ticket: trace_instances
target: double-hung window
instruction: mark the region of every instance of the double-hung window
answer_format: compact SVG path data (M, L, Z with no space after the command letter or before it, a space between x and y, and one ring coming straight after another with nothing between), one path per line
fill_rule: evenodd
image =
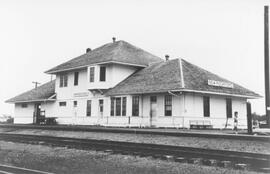
M117 97L115 101L116 101L116 112L115 116L121 116L121 98L119 97Z
M60 77L60 87L67 87L68 81L68 75L66 74L61 74Z
M126 116L126 108L127 98L125 97L111 97L111 110L110 115L113 116Z
M77 86L78 84L79 76L79 72L74 72L74 86Z
M87 100L87 105L86 112L86 116L91 116L91 100Z
M232 99L230 98L226 98L226 112L227 118L232 118Z
M170 95L165 95L164 102L164 113L165 111L164 115L167 116L172 116L172 96Z
M139 116L139 96L133 96L132 99L132 116Z
M90 82L94 82L95 71L95 67L90 67L89 71L90 73L89 72L89 77L90 79L89 78Z
M210 97L208 96L203 96L203 107L204 117L210 117Z
M101 66L100 69L100 81L106 81L106 67L105 66Z

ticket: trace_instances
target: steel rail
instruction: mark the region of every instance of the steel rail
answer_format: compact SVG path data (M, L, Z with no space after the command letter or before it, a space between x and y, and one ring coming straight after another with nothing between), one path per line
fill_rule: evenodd
M208 164L211 159L214 163L221 164L225 161L229 161L231 165L244 164L248 166L248 170L258 171L263 172L269 172L270 166L270 155L266 154L254 153L242 152L236 151L218 150L198 148L187 147L166 145L156 144L136 143L132 142L112 141L105 140L87 139L72 138L62 137L44 136L36 135L14 134L8 133L0 133L0 140L16 142L24 143L37 144L42 144L46 145L57 146L80 149L90 150L105 151L109 151L113 153L117 153L134 155L145 156L151 156L157 158L165 159L170 158L176 161L180 158L183 158L187 160L198 159L203 163Z
M181 137L188 137L209 138L231 139L244 140L257 141L261 141L270 142L270 136L254 136L250 135L240 134L235 135L235 134L213 133L188 132L174 131L169 131L165 129L163 130L158 130L143 128L125 128L105 127L83 126L79 126L57 125L27 125L11 124L13 125L7 124L0 124L0 128L22 129L33 129L44 130L65 131L75 131L94 132L115 133L137 134L158 135L166 136Z

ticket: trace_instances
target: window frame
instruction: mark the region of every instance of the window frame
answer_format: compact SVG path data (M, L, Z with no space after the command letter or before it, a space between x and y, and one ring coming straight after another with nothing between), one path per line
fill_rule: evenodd
M105 82L106 80L106 66L100 66L100 80L99 78L100 82Z
M59 107L66 107L67 106L67 102L66 101L62 101L60 102L59 103Z
M92 105L92 100L87 100L86 105L86 115L87 117L91 117Z
M164 98L164 116L172 116L172 96L170 95L165 95Z
M140 103L140 97L138 96L132 96L132 116L139 116L140 109L140 105L139 107Z
M99 99L99 112L103 113L104 109L104 100L103 99Z
M75 72L74 73L74 86L78 86L79 78L79 72L77 71Z
M89 82L93 83L95 80L95 67L90 67L89 70Z
M21 106L21 108L28 108L28 104L26 103L22 103Z
M122 116L126 116L126 111L127 101L127 97L122 97Z
M60 79L59 87L62 88L63 87L67 87L68 85L68 74L66 73L64 74L60 74L59 81Z
M111 97L111 107L110 114L111 116L115 116L115 97Z
M121 107L122 103L120 102L122 102L122 98L120 97L115 97L115 116L121 116Z
M210 96L203 96L203 113L204 117L210 117Z
M228 118L232 118L233 113L232 112L232 99L230 98L226 98L226 117Z

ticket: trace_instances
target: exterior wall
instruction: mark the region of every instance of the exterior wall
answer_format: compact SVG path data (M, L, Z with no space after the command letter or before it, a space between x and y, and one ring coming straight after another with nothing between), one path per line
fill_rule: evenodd
M113 87L117 84L122 81L137 70L137 68L130 66L115 64L108 64L104 65L95 65L88 67L87 72L87 76L86 80L88 88L89 89L107 89ZM106 66L106 81L100 81L100 67L102 66ZM94 80L94 82L89 82L90 76L90 67L95 67Z
M34 105L33 103L29 103L27 104L27 108L23 108L22 109L21 104L17 103L19 104L15 104L14 117L14 123L19 124L26 124L33 123L33 119Z

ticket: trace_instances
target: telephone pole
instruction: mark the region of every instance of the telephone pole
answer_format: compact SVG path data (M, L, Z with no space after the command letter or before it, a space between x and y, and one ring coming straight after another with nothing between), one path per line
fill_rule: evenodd
M265 69L264 67L265 73L265 101L266 117L268 128L270 128L270 90L269 85L270 87L269 80L270 82L269 77L270 79L269 74L269 25L268 6L264 6L264 59Z
M38 84L42 84L36 81L31 82L35 84L35 89L37 89Z

